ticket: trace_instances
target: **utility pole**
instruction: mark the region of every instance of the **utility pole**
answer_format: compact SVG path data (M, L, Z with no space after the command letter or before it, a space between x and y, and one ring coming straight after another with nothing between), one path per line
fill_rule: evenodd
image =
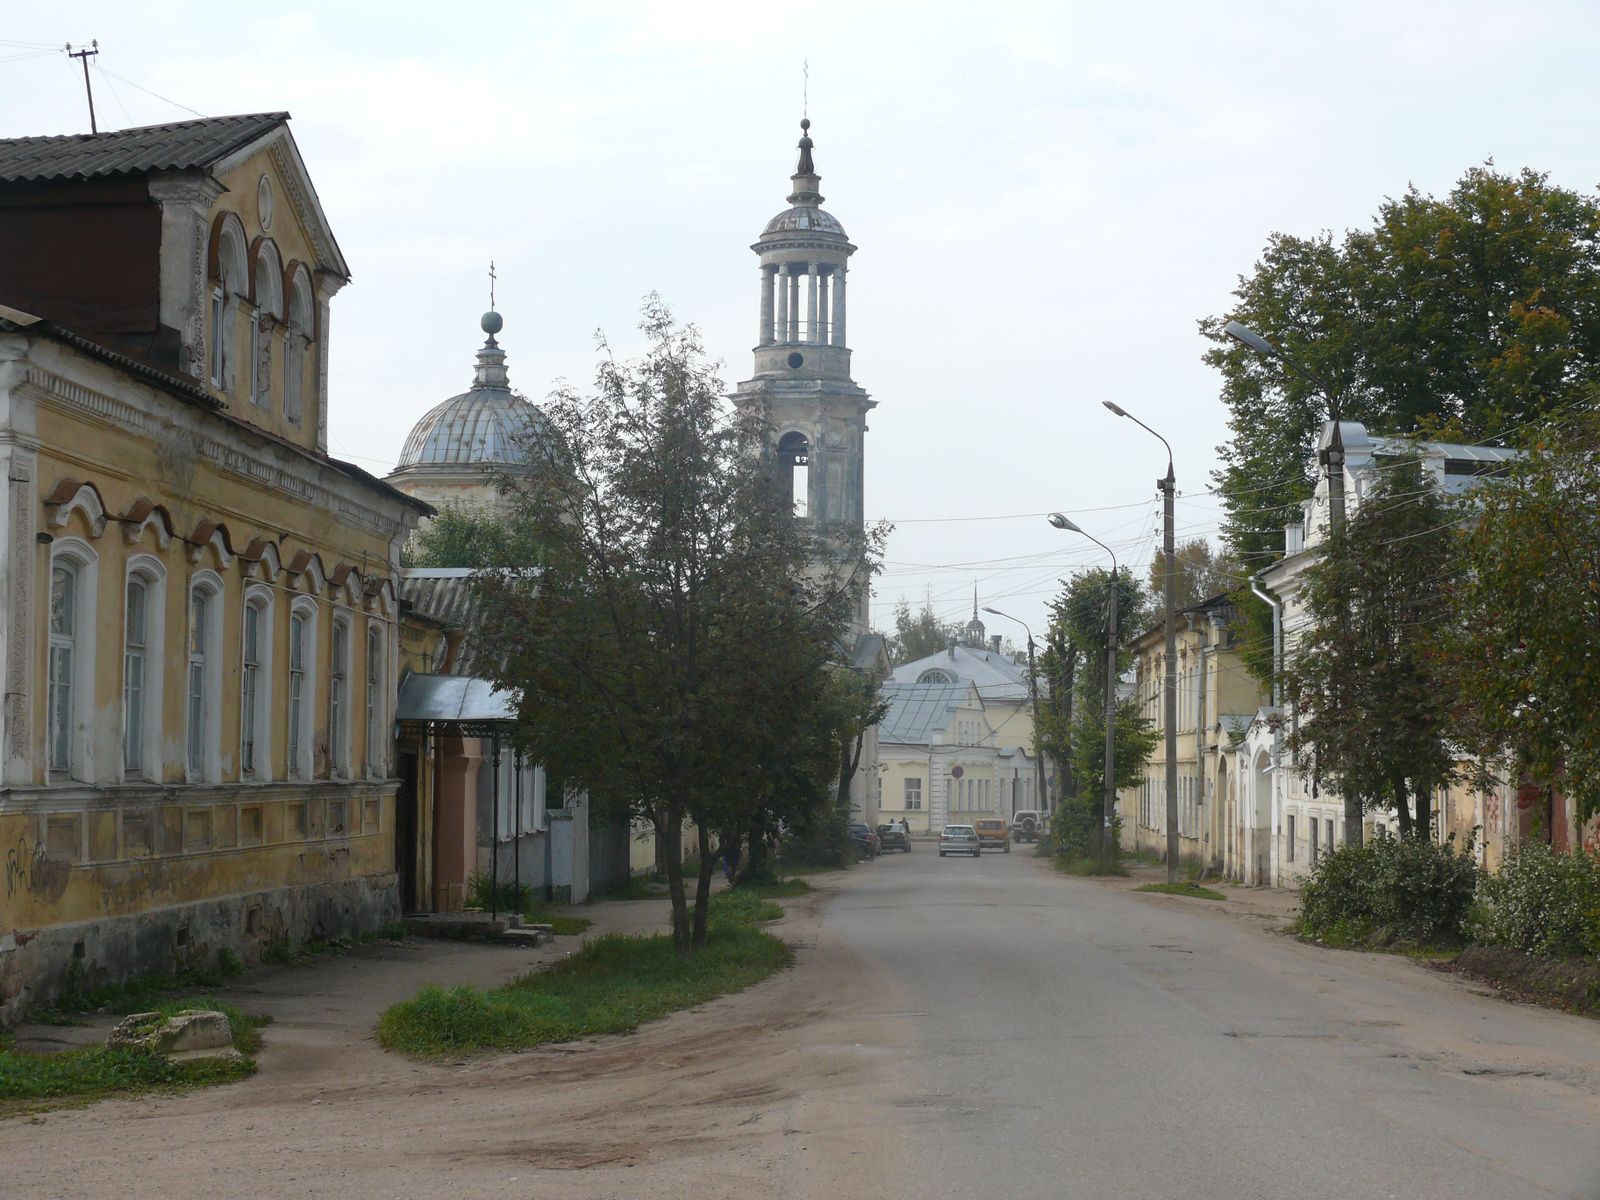
M985 607L983 611L1014 622L1023 626L1027 636L1030 702L1033 726L1033 744L1037 784L1037 796L1038 810L1044 818L1049 818L1049 805L1039 715L1035 645L1030 626L1021 620L992 607Z
M1104 795L1100 845L1102 861L1108 864L1114 860L1116 849L1113 843L1116 790L1115 785L1115 738L1116 688L1118 660L1118 617L1120 580L1114 563L1110 581L1108 605L1108 637L1105 698Z
M1168 473L1157 483L1163 495L1163 551L1165 563L1165 658L1163 708L1165 735L1167 882L1177 883L1179 862L1178 785L1176 749L1177 721L1176 623L1175 616L1176 569L1174 529L1175 474L1170 458Z
M87 49L73 50L69 42L66 46L66 52L69 57L77 58L81 60L91 123L91 133L98 133L88 67L88 58L98 54L98 45L96 39L91 41L91 47Z

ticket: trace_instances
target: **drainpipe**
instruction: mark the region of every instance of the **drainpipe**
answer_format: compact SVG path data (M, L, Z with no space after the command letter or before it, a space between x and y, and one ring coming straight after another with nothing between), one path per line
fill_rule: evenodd
M1280 683L1282 663L1282 601L1273 597L1264 587L1259 574L1250 577L1250 583L1253 594L1269 605L1272 611L1273 632L1272 637L1272 653L1273 659L1271 697L1271 703L1275 708L1280 702Z

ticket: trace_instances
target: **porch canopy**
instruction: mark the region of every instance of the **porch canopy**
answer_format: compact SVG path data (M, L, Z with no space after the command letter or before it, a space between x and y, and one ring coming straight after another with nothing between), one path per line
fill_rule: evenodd
M490 681L470 676L412 673L406 677L399 690L396 713L396 724L401 734L426 735L432 733L450 733L470 737L501 739L517 718L513 695L494 686Z

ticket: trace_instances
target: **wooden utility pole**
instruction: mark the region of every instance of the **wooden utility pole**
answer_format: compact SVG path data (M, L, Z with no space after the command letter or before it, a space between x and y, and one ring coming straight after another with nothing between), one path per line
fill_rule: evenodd
M97 39L91 41L91 46L87 49L73 50L69 42L66 46L66 53L71 57L80 59L82 66L91 124L91 133L98 133L87 59L98 55Z

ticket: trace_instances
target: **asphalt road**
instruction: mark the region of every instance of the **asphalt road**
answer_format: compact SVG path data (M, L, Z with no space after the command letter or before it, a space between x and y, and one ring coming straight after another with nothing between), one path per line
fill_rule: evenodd
M892 975L905 1010L894 1014L898 1067L906 1088L895 1121L912 1171L905 1197L1119 1198L1173 1196L1518 1200L1523 1197L1600 1197L1600 1023L1507 1002L1407 959L1308 947L1200 900L1145 895L1050 873L1027 852L942 860L925 844L858 869L827 911L825 926Z

